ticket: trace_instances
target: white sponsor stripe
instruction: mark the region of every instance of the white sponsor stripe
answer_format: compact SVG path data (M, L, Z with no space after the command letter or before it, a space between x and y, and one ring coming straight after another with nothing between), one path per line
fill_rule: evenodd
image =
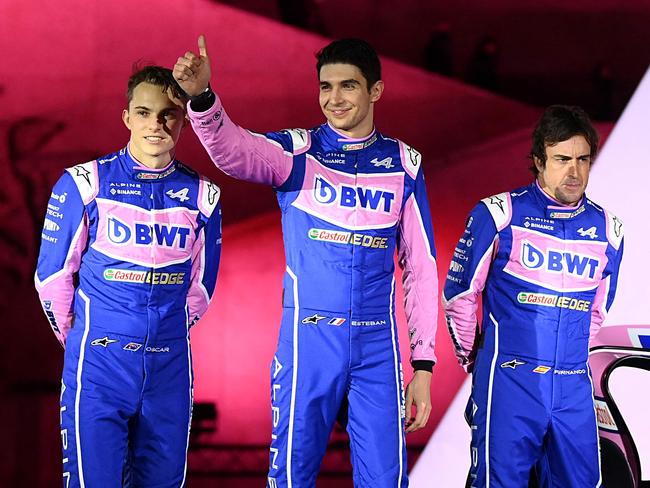
M399 372L399 360L397 351L396 334L393 313L393 302L395 286L395 279L393 275L391 286L390 303L391 336L393 349L395 382L396 387L398 438L399 475L397 479L397 488L401 487L401 481L403 470L403 423L401 415L402 405L401 398L402 400L401 384Z
M490 484L490 455L489 451L490 437L490 430L492 395L495 368L497 360L499 345L499 337L498 324L490 312L489 317L494 325L495 334L494 345L494 351L490 369L490 372L488 388L487 411L486 423L485 446L485 471L486 488L489 488Z
M98 247L95 242L90 246L98 252L104 255L117 260L134 264L145 267L150 267L154 269L157 269L169 266L175 264L181 264L191 259L191 256L184 255L176 259L170 259L158 262L155 261L155 256L151 256L149 261L130 257L126 257ZM152 250L155 246L151 246Z
M149 214L153 216L157 215L184 214L188 214L195 218L199 215L199 210L195 210L185 207L177 207L162 209L147 209L136 205L103 198L96 198L95 201L109 207L118 207L137 212ZM153 219L150 222L159 223L166 223L166 222Z
M600 453L600 445L598 427L596 405L593 401L595 394L593 382L590 369L588 368L587 374L590 382L592 394L592 399L594 414L594 423L595 435L597 442L597 448L598 467L599 477L598 482L595 488L600 488L602 483L602 475Z
M184 487L187 473L187 457L189 446L191 423L192 418L193 398L192 373L192 364L190 344L189 333L189 322L188 307L185 306L187 334L186 339L187 347L188 369L189 391L189 415L188 419L187 432L185 456L185 461L182 480L180 485L180 488Z
M76 387L75 404L75 433L77 456L77 462L79 477L80 487L85 488L85 484L83 471L82 454L82 450L80 438L80 428L79 424L80 418L79 412L80 404L80 399L82 387L82 376L83 364L85 353L85 347L90 327L89 313L90 305L90 299L86 296L82 290L78 290L79 295L85 303L85 327L79 350L79 355L76 379L77 383Z
M298 285L297 277L287 265L286 269L293 282L294 313L293 334L293 358L292 381L289 422L289 428L287 448L287 478L288 488L292 488L292 453L296 395L298 364L298 332L299 310Z
M549 289L560 292L570 292L589 291L598 287L598 283L588 285L580 287L572 287L554 286L546 282L533 279L524 275L521 275L511 270L503 268L503 271L517 278L530 284L531 283Z
M329 217L326 213L319 212L312 208L307 207L295 201L291 203L291 205L307 213L327 222L345 229L354 230L365 230L389 228L394 226L397 222L397 218L389 222L381 224L355 225L349 225L337 219Z

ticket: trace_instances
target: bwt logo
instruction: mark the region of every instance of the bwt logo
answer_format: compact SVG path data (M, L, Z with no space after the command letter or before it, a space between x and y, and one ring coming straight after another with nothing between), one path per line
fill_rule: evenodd
M109 240L116 245L123 245L130 244L146 246L154 244L167 247L183 248L187 248L187 239L190 233L190 227L157 223L150 224L137 222L130 225L113 216L109 216L107 220L108 221L107 234Z
M339 206L349 208L361 207L373 210L377 210L389 213L395 197L394 193L375 188L366 188L358 186L355 187L342 184L335 186L322 176L317 175L315 180L314 197L317 202L324 205L329 205L336 202Z
M600 263L598 259L589 256L553 250L542 251L529 242L524 240L522 243L522 264L530 270L543 268L549 271L563 273L585 277L593 279Z

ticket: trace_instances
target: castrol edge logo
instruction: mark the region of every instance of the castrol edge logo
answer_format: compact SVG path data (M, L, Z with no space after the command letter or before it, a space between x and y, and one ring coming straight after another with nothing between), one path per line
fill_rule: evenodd
M537 284L556 291L582 291L594 289L602 277L602 273L607 261L605 254L607 246L607 242L591 241L564 240L533 230L511 226L513 239L510 258L504 269L508 273L530 283Z

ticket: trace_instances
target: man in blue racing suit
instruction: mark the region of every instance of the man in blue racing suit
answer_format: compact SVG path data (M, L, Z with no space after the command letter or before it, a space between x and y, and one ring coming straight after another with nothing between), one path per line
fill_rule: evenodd
M143 486L172 487L184 486L192 401L193 378L188 329L204 314L214 290L220 254L221 230L219 188L173 158L173 152L185 120L185 97L168 69L149 65L132 75L128 84L128 106L122 117L131 134L128 146L117 152L67 169L54 187L48 204L35 279L40 301L55 334L65 350L60 406L64 487L100 487Z
M545 111L534 132L531 154L536 181L527 187L485 198L472 211L452 259L442 299L448 326L460 363L473 374L473 388L465 414L472 429L469 487L527 488L531 468L542 466L544 487L579 488L600 486L598 433L593 401L593 389L587 361L589 340L599 329L614 299L623 247L623 224L617 217L588 199L584 193L598 145L598 136L585 113L578 107L552 106ZM483 311L481 328L477 323L478 298L482 294Z
M362 40L340 40L329 44L317 56L321 108L328 122L311 130L295 129L261 135L248 132L231 122L218 97L209 89L210 63L203 35L199 39L199 55L188 52L175 64L174 75L183 89L193 97L189 112L193 127L215 164L228 174L241 179L273 185L281 208L287 268L284 280L283 316L278 345L271 367L272 434L268 486L313 487L336 415L348 425L355 486L379 488L407 485L404 417L414 403L418 413L406 430L412 431L425 425L431 409L429 393L437 315L437 273L432 229L419 153L402 142L382 135L373 128L373 108L383 92L379 60L374 50ZM415 375L404 398L394 310L394 256L396 249L403 272L405 303Z

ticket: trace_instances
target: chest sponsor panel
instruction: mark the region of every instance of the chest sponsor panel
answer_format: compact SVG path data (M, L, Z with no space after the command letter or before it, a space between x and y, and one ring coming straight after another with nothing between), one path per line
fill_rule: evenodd
M602 277L603 271L607 263L606 251L608 243L599 241L583 240L565 240L530 229L512 226L512 245L508 262L504 269L508 273L525 281L559 291L578 291L591 290L597 286Z
M404 173L360 173L353 175L330 169L322 165L312 157L307 157L306 162L306 170L302 188L293 206L333 224L350 229L370 229L392 227L399 219L404 193Z
M197 225L197 211L182 207L167 209L146 210L136 206L103 199L96 199L98 211L96 239L92 247L106 255L139 265L156 268L184 262L190 258Z

